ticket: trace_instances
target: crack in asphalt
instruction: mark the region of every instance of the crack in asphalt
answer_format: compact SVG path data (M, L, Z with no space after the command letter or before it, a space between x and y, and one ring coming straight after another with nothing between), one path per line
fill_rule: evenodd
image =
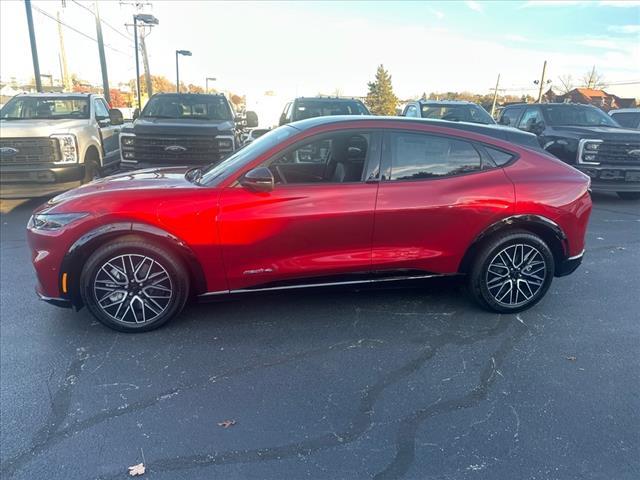
M398 478L406 473L414 459L415 441L415 433L420 423L431 416L461 408L468 408L474 406L487 397L490 386L494 383L499 366L515 344L529 328L514 320L505 320L500 316L495 326L474 335L465 336L449 332L443 333L431 338L423 338L424 342L430 341L418 356L401 366L384 374L380 380L373 385L364 389L356 415L342 432L329 432L308 440L278 446L252 449L239 449L216 453L204 453L186 456L169 457L150 460L147 465L149 473L187 470L197 467L238 463L260 462L298 456L307 456L317 451L352 443L373 427L374 405L385 389L418 371L434 356L439 349L447 345L468 345L494 337L506 331L511 324L516 326L517 334L504 340L496 352L494 352L481 373L479 383L472 390L462 397L438 402L424 409L418 410L404 419L400 429L397 455L390 465L378 474L379 478ZM122 470L97 477L101 480L116 478L122 475Z

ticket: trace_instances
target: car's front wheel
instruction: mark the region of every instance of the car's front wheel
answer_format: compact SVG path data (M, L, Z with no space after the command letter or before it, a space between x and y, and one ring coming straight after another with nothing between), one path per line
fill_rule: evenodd
M639 200L640 198L640 192L617 192L617 194L621 199L626 200Z
M89 258L83 268L80 280L82 299L93 315L101 322L111 328L126 332L138 332L152 330L161 326L182 310L188 297L189 277L181 261L173 252L140 238L126 237L108 243L97 249Z
M474 297L484 308L501 313L515 313L533 306L544 296L550 285L554 274L554 260L553 255L546 243L538 236L528 232L518 231L496 236L484 244L479 250L469 276L469 288Z

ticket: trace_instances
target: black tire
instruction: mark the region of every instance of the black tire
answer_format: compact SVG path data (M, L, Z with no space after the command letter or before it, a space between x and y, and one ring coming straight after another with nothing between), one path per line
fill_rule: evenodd
M640 192L617 192L617 194L621 199L626 200L639 200L640 198Z
M547 244L538 236L525 231L514 231L494 236L487 240L480 248L474 260L469 276L469 289L473 297L483 308L500 313L515 313L532 307L545 295L553 279L555 264L553 255ZM509 264L511 256L515 260Z
M85 167L85 171L84 176L81 182L83 185L89 183L99 176L99 170L98 165L96 160L89 159L85 159L84 165Z
M80 288L83 301L91 313L103 324L113 329L125 332L140 332L153 330L163 325L182 310L187 300L189 291L189 276L182 261L172 252L145 239L134 237L120 237L98 248L89 258L83 268L80 279Z

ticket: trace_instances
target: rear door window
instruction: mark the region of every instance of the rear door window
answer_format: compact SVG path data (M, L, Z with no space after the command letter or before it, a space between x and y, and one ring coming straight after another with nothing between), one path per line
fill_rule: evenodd
M480 154L471 143L461 140L429 134L392 132L389 136L390 140L391 170L390 177L391 181L439 178L475 172L483 169Z

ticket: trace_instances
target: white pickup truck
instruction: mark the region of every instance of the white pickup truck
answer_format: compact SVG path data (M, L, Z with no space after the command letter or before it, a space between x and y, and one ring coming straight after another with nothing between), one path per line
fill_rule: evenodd
M44 196L66 190L87 182L107 171L117 168L120 162L119 135L123 120L122 113L116 109L110 109L104 97L94 94L64 93L17 94L0 109L0 198L26 198Z

